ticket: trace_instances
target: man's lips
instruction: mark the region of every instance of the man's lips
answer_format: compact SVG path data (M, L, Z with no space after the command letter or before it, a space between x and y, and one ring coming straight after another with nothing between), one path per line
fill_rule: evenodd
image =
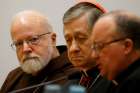
M79 57L71 57L71 60L76 61L82 60L84 58L81 56L77 56Z

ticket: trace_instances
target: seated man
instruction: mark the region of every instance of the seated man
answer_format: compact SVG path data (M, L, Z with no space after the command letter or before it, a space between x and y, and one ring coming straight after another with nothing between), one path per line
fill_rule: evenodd
M106 93L140 93L140 17L133 14L129 12L120 10L118 11L113 11L102 16L96 23L93 29L93 31L91 37L92 42L93 46L93 55L94 59L97 63L100 70L101 75L112 81L113 85Z
M88 93L91 92L91 93L93 92L92 87L96 88L95 87L95 83L97 83L96 81L102 80L101 79L99 72L97 68L96 61L95 63L92 59L92 47L91 49L92 44L89 39L90 35L91 35L92 29L94 25L94 24L98 18L100 16L106 11L98 5L87 2L82 2L80 3L79 3L70 8L64 15L63 19L64 29L64 36L67 44L68 52L68 56L71 62L74 66L74 67L79 69L82 73L82 75L80 79L80 81L78 81L79 84L86 87L88 92ZM106 86L105 85L106 83L102 83L102 87L104 84L104 89L102 88L103 92ZM103 82L106 82L108 81L103 79Z
M67 47L63 46L56 47L56 35L52 30L52 28L45 16L36 11L27 10L19 13L15 16L12 22L11 29L11 35L13 42L11 45L15 50L16 51L18 60L19 60L20 65L21 66L10 72L8 76L1 89L0 93L5 93L19 89L20 89L38 84L48 81L58 79L62 77L66 76L73 72L72 66L69 62L67 58L66 48ZM41 93L41 87L36 87L38 88L32 88L28 90L21 91L20 93ZM62 84L67 81L66 79L58 81L53 83L57 83Z

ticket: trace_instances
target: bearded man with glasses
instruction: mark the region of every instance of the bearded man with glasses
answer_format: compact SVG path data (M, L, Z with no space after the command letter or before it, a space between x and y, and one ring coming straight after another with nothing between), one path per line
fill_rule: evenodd
M98 21L96 22L94 27L92 31L91 38L93 45L92 47L93 51L92 50L93 54L92 56L93 58L97 63L98 67L102 76L105 77L112 82L112 84L105 93L140 93L140 17L130 12L121 10L117 10L106 14L100 17Z
M11 35L13 42L11 45L14 50L16 51L18 60L19 60L20 65L21 66L15 69L16 70L11 71L3 85L1 89L0 93L5 93L19 89L25 88L28 87L45 82L52 80L54 80L61 77L66 76L74 71L68 59L67 60L66 47L64 46L60 46L56 47L56 35L53 31L51 26L45 16L38 12L36 11L26 10L17 14L13 19L11 27ZM32 88L28 90L20 91L20 93L41 93L42 91L42 87L38 87L36 88ZM65 79L60 81L54 82L57 83L62 84L66 81L68 81Z

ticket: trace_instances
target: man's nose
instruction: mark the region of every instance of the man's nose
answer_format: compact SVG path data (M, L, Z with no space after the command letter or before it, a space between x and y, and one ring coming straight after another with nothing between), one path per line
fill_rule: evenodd
M25 41L23 43L23 52L31 52L32 50L30 45Z
M74 40L73 39L71 46L70 45L70 50L71 52L78 51L80 50L78 42L77 42Z
M99 56L98 54L93 48L92 50L92 57L95 61Z

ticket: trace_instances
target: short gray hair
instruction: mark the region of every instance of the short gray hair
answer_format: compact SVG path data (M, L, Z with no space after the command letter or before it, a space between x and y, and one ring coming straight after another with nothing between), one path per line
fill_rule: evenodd
M90 30L91 30L95 22L98 18L98 17L104 13L104 11L100 8L94 4L87 2L83 2L79 3L75 5L66 11L63 17L63 23L65 24L70 22L74 20L87 13L88 13L88 18L87 18L89 29Z

